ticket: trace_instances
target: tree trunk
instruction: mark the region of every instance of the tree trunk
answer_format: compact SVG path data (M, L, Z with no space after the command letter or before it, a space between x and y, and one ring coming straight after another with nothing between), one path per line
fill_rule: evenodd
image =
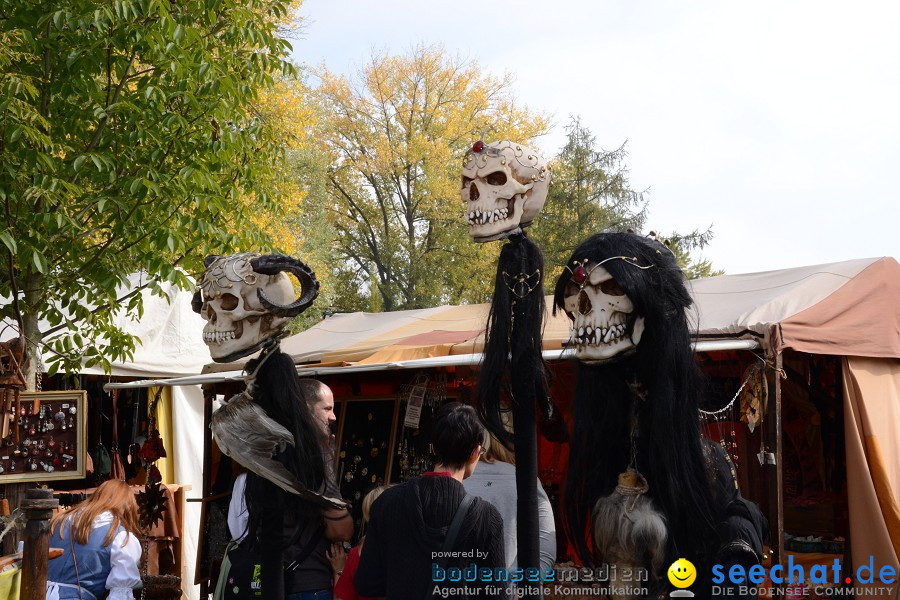
M42 336L39 325L39 308L43 295L40 291L43 284L41 275L30 275L24 280L25 298L23 314L23 330L19 335L24 335L26 342L26 356L22 370L24 375L26 391L36 391L35 382L42 372L41 356L40 351ZM6 486L6 497L9 501L11 507L21 507L26 495L27 490L34 487L34 483L11 483ZM23 532L13 531L4 538L0 550L5 554L14 553Z
M39 316L40 312L39 308L44 300L42 291L43 277L33 273L25 281L25 308L23 316L23 333L26 339L26 358L23 370L25 379L26 391L32 391L36 389L35 383L42 372L41 347L43 335L40 329Z

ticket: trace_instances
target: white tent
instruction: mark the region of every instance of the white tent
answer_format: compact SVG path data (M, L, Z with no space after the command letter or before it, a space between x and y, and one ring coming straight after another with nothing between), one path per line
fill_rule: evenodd
M205 321L191 309L192 293L164 283L165 298L144 289L139 292L143 296L144 315L138 320L128 319L122 313L116 317L116 325L139 339L132 361L112 363L111 377L169 378L197 374L211 359L207 346L202 342L202 331ZM197 434L202 432L204 408L202 391L199 385L172 387L172 420L173 440L166 440L174 466L175 483L194 486L187 496L199 498L202 490L203 436ZM200 518L200 503L185 503L183 518L182 545L185 567L182 573L183 589L188 600L199 599L199 589L193 583ZM146 276L138 273L129 277L133 289L142 285ZM14 327L4 327L0 340L4 341L17 335ZM80 374L105 375L101 367L83 368ZM41 323L42 330L50 329L47 323ZM124 289L120 297L129 291Z

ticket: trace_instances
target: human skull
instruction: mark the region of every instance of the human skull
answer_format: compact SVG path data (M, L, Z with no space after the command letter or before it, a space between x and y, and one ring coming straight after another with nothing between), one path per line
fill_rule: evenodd
M644 329L644 318L639 316L635 319L632 330L628 332L628 321L634 311L633 303L605 267L591 260L576 268L565 290L564 307L573 324L571 336L575 343L575 357L588 364L606 362L624 353L633 351L639 343ZM575 275L580 273L584 278L580 284Z
M201 289L194 296L192 306L207 322L203 330L204 342L209 346L211 356L215 362L229 362L250 354L270 340L278 338L291 318L301 312L311 304L318 292L318 283L313 272L300 261L284 255L261 255L254 253L243 253L229 256L211 256L206 259L207 267L200 285ZM301 282L301 296L294 301L294 289L290 279L284 271L294 273Z
M462 174L461 197L465 207L465 216L470 229L470 236L477 242L485 242L507 237L530 225L545 203L551 179L550 168L539 154L531 148L508 141L500 141L485 145L479 141L465 156Z

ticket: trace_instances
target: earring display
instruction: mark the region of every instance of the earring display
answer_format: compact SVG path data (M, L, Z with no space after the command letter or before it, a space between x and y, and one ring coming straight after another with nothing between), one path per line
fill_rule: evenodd
M85 414L87 395L85 391L45 392L22 392L17 402L13 402L13 394L8 390L0 390L0 418L4 435L0 441L0 483L15 481L40 481L83 478L85 474L85 454L86 424L81 416Z
M431 426L434 412L442 405L453 398L448 395L446 373L439 373L435 379L425 379L420 376L409 384L400 387L398 394L401 404L400 409L401 421L397 424L399 435L396 456L394 457L395 479L402 482L419 476L433 466L433 457L430 450ZM407 401L414 386L425 386L425 391L423 405L421 409L422 417L417 428L405 426L401 416L405 413Z
M391 440L391 425L396 413L396 401L392 398L376 398L370 399L348 400L342 404L343 420L342 435L338 452L338 481L341 491L342 497L353 501L352 515L358 523L361 516L360 500L372 489L389 481L389 461Z

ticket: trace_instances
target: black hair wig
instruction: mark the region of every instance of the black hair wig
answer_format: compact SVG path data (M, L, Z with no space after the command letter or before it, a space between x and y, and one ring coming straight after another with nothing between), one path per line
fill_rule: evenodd
M305 395L291 357L277 349L263 363L256 376L253 400L265 410L268 416L289 430L296 443L275 456L308 490L318 491L325 479L325 464L322 449L321 433L310 411L308 401L313 399ZM249 472L245 497L249 513L249 539L257 542L262 515L268 511L308 517L318 515L318 509L294 494L290 494L261 477ZM283 541L286 547L296 535L296 531L288 531ZM253 373L259 359L248 362L246 370ZM295 528L306 526L306 519L296 519Z
M484 427L479 420L475 410L470 406L457 402L451 402L442 406L435 415L433 424L432 437L432 449L438 463L455 468L461 468L467 463L473 452L478 446L484 443Z
M585 259L597 263L615 256L603 265L634 304L634 311L625 326L630 335L638 314L646 319L643 334L634 353L601 365L580 365L575 395L574 421L565 497L565 529L580 558L588 564L595 562L585 537L586 525L597 499L614 491L618 475L629 466L632 440L632 416L637 415L636 456L637 466L650 485L649 493L667 520L669 531L668 552L670 560L683 556L699 565L707 562L715 550L717 517L712 494L712 479L705 465L697 407L706 385L692 351L687 310L692 303L683 273L671 251L657 241L630 233L607 233L591 236L576 249L555 287L554 309L564 309L564 298L575 264Z
M494 291L485 334L484 358L478 384L478 412L488 429L508 447L512 447L512 437L503 424L501 417L501 391L507 391L514 402L521 401L532 407L537 402L543 416L549 419L553 411L549 401L548 369L542 355L542 325L546 306L543 289L544 260L540 248L523 234L511 237L501 250L496 274Z

